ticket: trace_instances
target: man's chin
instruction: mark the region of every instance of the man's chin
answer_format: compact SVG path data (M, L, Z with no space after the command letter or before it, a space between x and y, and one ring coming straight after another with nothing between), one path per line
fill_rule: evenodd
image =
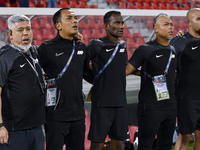
M174 37L172 36L171 36L166 39L170 40Z
M31 41L30 43L25 45L20 44L17 46L21 49L26 51L29 50L30 46L31 48Z

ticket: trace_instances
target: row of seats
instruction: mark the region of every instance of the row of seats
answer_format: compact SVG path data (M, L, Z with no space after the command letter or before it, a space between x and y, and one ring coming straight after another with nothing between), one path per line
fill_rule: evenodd
M73 0L59 0L61 1L57 2L57 8L62 8L66 7L73 8L98 8L98 6L96 5L88 5L86 1L84 0L77 0L79 1ZM29 7L46 7L46 0L29 0ZM7 0L6 7L20 7L19 3L17 0L16 3L12 3L12 4L8 1L10 0Z
M117 4L120 8L127 9L159 9L176 10L188 10L192 8L199 7L200 5L200 1L196 0L192 0L188 2L189 1L183 0L107 0L107 4L113 3Z
M199 7L200 5L200 1L198 0L107 0L107 4L113 3L117 5L121 8L126 9L159 9L178 10L188 10L192 8ZM57 8L69 7L72 8L98 8L98 5L91 5L89 6L85 0L59 0L61 1L57 2ZM29 7L46 7L46 0L29 0ZM7 0L7 2L6 6L9 7L19 7L19 3L17 0L16 3L10 4L9 0Z

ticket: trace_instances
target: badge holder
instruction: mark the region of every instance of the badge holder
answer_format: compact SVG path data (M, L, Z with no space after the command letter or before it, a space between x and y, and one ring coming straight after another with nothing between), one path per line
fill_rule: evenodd
M145 72L144 73L148 78L152 78L152 80L154 87L155 92L157 100L158 101L165 100L170 98L168 88L167 89L166 75L168 72L169 67L171 62L172 54L172 47L170 46L171 49L169 59L165 70L163 75L152 76Z
M46 100L46 104L47 108L49 106L55 106L56 104L56 94L57 96L56 92L57 94L57 89L56 80L54 77L53 79L49 79L47 83L47 87Z
M170 98L167 86L166 80L166 76L164 75L157 75L159 76L154 76L152 79L152 80L154 87L155 92L157 99L157 101L168 99Z
M75 52L75 40L73 40L73 49L71 54L66 64L60 73L57 78L53 78L48 80L47 85L46 100L46 105L47 107L51 106L55 106L54 110L55 110L58 104L57 99L57 80L59 80L68 68L70 64L72 59ZM60 92L59 90L58 96L58 100L59 102Z

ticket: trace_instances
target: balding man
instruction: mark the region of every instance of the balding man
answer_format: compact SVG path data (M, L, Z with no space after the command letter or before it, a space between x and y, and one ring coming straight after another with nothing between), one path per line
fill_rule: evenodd
M174 46L177 52L180 57L179 62L180 60L180 70L177 70L176 87L176 94L178 113L177 112L178 118L178 128L180 134L182 138L180 149L184 150L188 149L188 146L192 132L196 133L195 134L194 150L200 149L200 58L199 60L200 52L200 8L195 8L188 11L187 15L188 27L188 31L182 36L172 39L170 43Z
M158 139L158 150L171 150L173 133L174 132L176 117L176 105L174 83L175 72L177 65L177 61L175 51L173 47L169 45L169 40L172 38L174 29L173 24L169 16L164 13L162 13L154 18L153 23L154 30L156 34L156 39L145 44L137 48L133 54L127 65L126 70L126 74L128 75L135 72L137 68L141 67L141 87L139 95L138 112L139 141L138 150L151 150L152 145L157 133Z

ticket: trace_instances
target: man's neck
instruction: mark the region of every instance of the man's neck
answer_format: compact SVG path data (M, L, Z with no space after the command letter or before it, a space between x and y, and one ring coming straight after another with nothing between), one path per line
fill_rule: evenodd
M160 44L164 46L168 46L169 44L169 40L167 39L159 38L154 39Z
M118 43L119 39L115 37L108 35L105 36L110 40L110 41L114 43Z
M200 34L196 33L194 30L188 29L188 33L190 33L193 37L198 38L200 38Z
M74 36L70 35L63 34L61 31L59 34L62 38L70 40L73 40Z

